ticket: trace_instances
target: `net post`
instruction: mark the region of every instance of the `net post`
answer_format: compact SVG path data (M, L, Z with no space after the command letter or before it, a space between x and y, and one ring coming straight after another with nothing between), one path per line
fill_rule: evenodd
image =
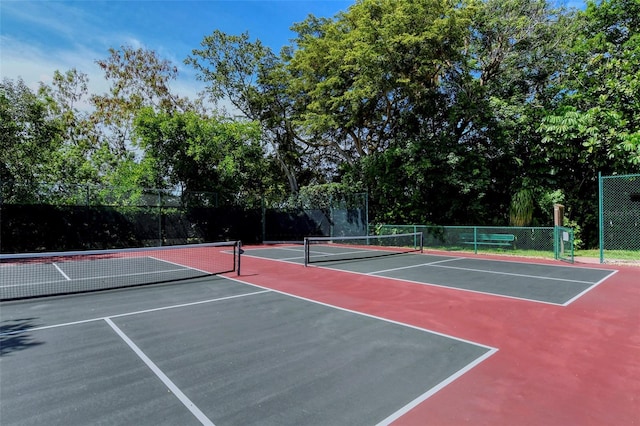
M307 267L309 262L309 244L308 239L306 236L304 239L304 266Z
M241 256L243 252L242 247L242 243L239 239L236 244L236 246L234 250L234 256L236 256L236 250L237 252L237 276L241 275Z
M422 231L419 232L420 249L420 253L424 253L424 235Z

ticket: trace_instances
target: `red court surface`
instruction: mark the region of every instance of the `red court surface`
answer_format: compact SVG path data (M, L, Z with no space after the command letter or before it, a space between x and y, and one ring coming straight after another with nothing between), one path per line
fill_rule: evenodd
M239 280L336 306L393 320L498 348L498 352L415 407L396 421L396 425L640 425L640 268L631 266L577 265L584 268L595 267L619 271L566 307L376 277L249 257L244 257ZM535 260L539 263L559 264L557 262Z

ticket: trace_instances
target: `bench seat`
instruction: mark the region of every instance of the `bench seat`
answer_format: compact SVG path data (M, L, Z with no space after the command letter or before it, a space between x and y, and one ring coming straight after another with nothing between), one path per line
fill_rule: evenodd
M478 245L505 246L511 246L516 237L512 234L501 234L479 233L476 236L477 240L474 242L474 234L470 233L460 234L460 239L463 244Z

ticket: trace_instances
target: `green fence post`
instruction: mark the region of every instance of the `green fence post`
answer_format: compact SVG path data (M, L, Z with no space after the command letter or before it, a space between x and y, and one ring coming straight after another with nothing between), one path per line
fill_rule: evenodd
M599 199L599 240L600 262L601 264L604 263L604 226L603 203L603 183L602 176L601 172L598 172Z
M474 231L474 254L477 254L478 250L477 233L477 226L475 226L473 227Z
M264 195L261 198L261 210L262 216L261 225L262 231L262 241L263 243L266 239L266 205Z

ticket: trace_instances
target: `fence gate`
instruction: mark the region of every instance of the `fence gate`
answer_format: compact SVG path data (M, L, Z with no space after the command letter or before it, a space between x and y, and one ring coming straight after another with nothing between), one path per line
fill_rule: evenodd
M599 175L599 228L600 262L604 264L606 260L616 259L616 251L623 252L626 258L629 252L637 252L637 258L640 259L640 174L613 176L603 176Z
M555 259L573 263L574 261L574 233L573 229L559 226L554 227L554 247Z

